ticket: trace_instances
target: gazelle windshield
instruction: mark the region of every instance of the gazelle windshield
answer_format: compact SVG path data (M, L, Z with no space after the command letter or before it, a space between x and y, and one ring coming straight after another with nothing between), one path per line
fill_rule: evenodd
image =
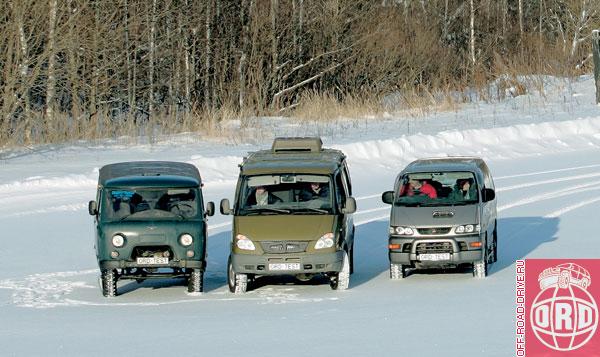
M248 176L243 179L238 204L240 208L239 215L271 214L332 214L334 198L331 193L333 188L329 176L302 174L277 175L266 175Z

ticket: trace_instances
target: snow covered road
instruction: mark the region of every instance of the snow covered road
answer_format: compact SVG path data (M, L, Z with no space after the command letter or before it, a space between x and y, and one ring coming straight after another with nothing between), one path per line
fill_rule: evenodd
M335 145L348 154L359 210L356 214L355 270L349 291L335 292L323 280L297 284L291 278L264 279L254 290L242 296L229 294L225 280L231 217L217 215L210 219L209 253L204 295L187 295L182 280L122 282L117 299L103 299L98 286L98 273L93 248L92 220L87 214L87 201L94 198L98 167L106 163L130 159L168 159L192 162L199 167L206 182L206 199L216 201L233 195L238 162L250 146L241 146L207 150L202 146L150 151L117 149L82 151L66 149L61 153L28 156L2 161L0 179L0 313L0 342L4 355L104 355L114 352L125 355L165 354L286 356L325 355L381 356L404 355L435 356L508 356L514 352L514 261L525 257L600 258L600 250L594 228L600 208L600 119L581 120L516 127L412 135L393 139L360 141ZM387 240L387 208L380 200L381 192L390 189L400 168L418 156L437 156L441 153L485 156L495 177L499 203L499 259L486 280L473 279L470 270L418 271L402 281L388 280Z

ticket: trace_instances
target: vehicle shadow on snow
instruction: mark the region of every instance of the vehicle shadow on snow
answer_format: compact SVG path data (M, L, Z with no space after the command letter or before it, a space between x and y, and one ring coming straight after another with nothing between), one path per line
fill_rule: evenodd
M375 278L384 272L387 272L389 268L388 251L388 231L389 223L387 219L380 221L376 221L356 226L355 232L354 249L354 272L351 277L350 282L350 289L357 287Z
M541 217L516 217L498 218L498 261L490 267L490 274L493 274L513 265L516 260L522 259L543 244L552 242L557 239L558 227L560 219L555 217L551 218Z
M493 275L514 264L516 260L523 258L543 244L551 242L557 239L556 235L558 231L559 218L531 217L509 217L498 219L498 261L489 266L489 275ZM388 237L387 233L389 222L385 220L357 226L356 231L354 256L355 260L354 273L351 278L350 288L359 286L375 278L384 271L387 279L389 267L388 248ZM456 268L438 269L433 268L427 269L410 269L407 276L425 274L429 275L446 274L472 274L472 266L468 264Z

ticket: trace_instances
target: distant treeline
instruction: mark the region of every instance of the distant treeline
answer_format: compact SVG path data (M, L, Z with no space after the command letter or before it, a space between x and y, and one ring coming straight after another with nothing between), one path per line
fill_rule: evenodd
M376 97L395 92L427 92L482 84L498 75L526 73L567 74L590 70L591 31L600 26L600 1L594 0L169 0L0 0L0 145L45 142L119 135L132 128L164 132L190 130L226 111L236 115L290 113L306 93L322 93L343 100L347 95Z

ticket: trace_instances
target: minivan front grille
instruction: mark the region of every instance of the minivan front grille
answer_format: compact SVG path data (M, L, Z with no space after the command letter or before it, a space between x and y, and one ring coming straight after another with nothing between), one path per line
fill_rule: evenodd
M431 227L429 228L417 228L418 233L422 235L441 235L450 233L451 227Z
M300 253L305 252L309 242L295 241L264 241L260 243L262 248L265 253L270 254Z
M416 254L441 253L453 253L453 245L449 242L424 242L422 243L418 243L416 247Z

